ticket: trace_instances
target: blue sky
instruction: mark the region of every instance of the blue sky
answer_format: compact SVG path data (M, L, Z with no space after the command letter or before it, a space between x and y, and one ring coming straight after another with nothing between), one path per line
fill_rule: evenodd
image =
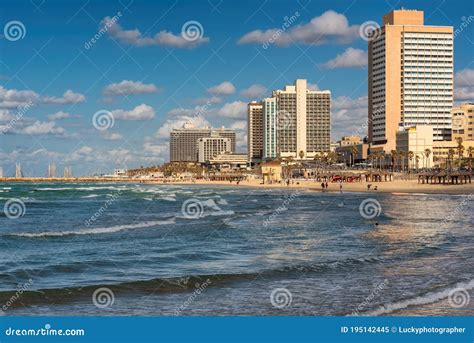
M1 1L0 66L0 163L5 175L13 175L15 162L21 162L25 175L45 175L48 163L55 163L60 174L64 166L71 166L75 175L108 172L118 167L131 167L162 163L168 160L168 132L190 118L196 125L229 126L238 130L240 152L246 149L245 104L293 82L297 78L306 78L315 88L332 90L333 141L339 139L341 135L359 132L367 116L367 75L366 60L367 42L361 36L359 28L381 23L382 15L394 9L404 8L425 10L425 25L449 25L461 30L455 37L456 101L474 101L474 6L472 1L307 1L142 1L134 0L108 1L32 1ZM182 34L182 26L188 22L198 30L197 36ZM107 119L113 118L113 127L109 122L93 125L93 116L98 112ZM14 26L20 21L19 36L15 36ZM284 26L283 34L275 32Z

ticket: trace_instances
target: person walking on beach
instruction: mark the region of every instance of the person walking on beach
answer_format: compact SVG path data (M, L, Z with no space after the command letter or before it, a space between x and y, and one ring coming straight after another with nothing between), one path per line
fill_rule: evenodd
M323 193L325 190L325 186L324 182L321 183L322 191Z
M340 190L340 193L342 193L342 187L343 189L342 180L340 183L340 188L339 186Z
M328 183L326 180L325 185L326 191L328 188Z

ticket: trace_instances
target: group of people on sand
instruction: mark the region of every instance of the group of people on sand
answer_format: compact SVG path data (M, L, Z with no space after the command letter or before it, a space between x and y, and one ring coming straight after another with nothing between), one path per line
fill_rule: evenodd
M370 192L372 185L370 182L368 185L367 183L367 190L369 190ZM377 191L378 190L378 186L374 186L373 190Z
M328 187L328 182L326 181L327 182L322 182L321 184L322 190L323 192L327 191Z
M328 182L326 181L327 182L322 182L321 184L322 192L326 192L328 189ZM339 188L341 194L343 189L343 184L342 180L338 182L339 184Z

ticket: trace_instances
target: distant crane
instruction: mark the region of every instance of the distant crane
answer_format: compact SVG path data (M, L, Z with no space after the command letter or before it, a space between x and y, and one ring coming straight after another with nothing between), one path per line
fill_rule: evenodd
M64 172L63 174L64 178L71 178L72 176L72 167L70 166L65 166L64 168Z
M21 164L20 163L16 163L15 178L22 178L23 176L21 168Z
M55 178L56 172L56 167L54 163L53 164L49 164L48 166L47 177L50 178Z

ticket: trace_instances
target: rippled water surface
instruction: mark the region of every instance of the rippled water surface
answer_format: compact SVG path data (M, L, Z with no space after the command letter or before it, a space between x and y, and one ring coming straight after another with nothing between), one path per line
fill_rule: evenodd
M227 187L108 184L25 184L0 184L2 205L13 197L19 199L25 204L23 216L15 219L0 215L0 304L9 304L4 314L151 315L311 315L383 314L411 313L428 315L457 314L474 314L472 301L460 308L445 303L451 290L461 288L471 295L474 284L474 221L472 201L465 196L435 195L397 195L377 193L322 193L304 190L235 188ZM93 304L93 293L101 287L106 287L115 301L104 308ZM360 204L368 198L382 209L377 217L369 218L373 212L360 215Z

